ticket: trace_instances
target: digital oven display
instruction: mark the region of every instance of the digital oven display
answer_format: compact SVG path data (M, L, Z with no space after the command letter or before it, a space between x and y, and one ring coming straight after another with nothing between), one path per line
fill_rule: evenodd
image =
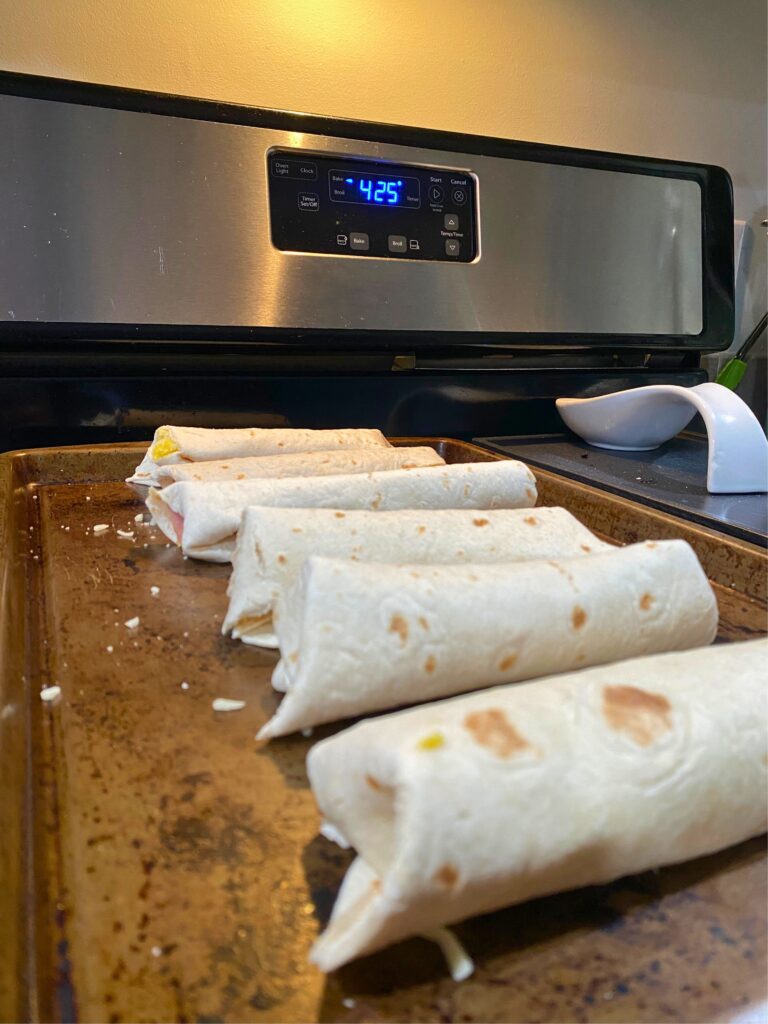
M334 203L358 204L384 208L419 209L421 203L419 178L398 173L396 167L392 172L382 173L380 166L373 165L369 170L343 170L333 169L328 171L329 189L329 197Z

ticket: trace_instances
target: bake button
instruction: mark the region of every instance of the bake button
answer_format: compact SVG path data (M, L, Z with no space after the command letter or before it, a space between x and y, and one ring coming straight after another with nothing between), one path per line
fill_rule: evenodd
M466 190L459 188L453 190L453 201L458 205L462 205L466 202L467 196Z
M398 235L388 235L388 248L390 252L397 253L406 251L407 241L406 236Z
M319 210L319 195L315 193L300 192L298 196L298 209L306 211L313 211L315 212Z
M443 201L444 191L440 186L432 185L429 189L428 193L430 201L433 203L439 203Z
M351 232L349 236L350 242L350 247L352 250L365 251L369 251L369 237L367 233L357 232Z
M445 251L447 256L458 256L460 253L460 242L456 239L446 239L445 244Z
M458 230L459 224L458 214L452 213L450 214L445 214L444 219L444 229L453 231Z

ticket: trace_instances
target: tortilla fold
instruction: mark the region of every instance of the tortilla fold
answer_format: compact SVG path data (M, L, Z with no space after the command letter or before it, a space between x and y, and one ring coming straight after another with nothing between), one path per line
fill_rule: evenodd
M629 660L518 686L503 687L364 722L314 746L308 757L308 774L320 812L334 833L349 841L358 854L343 882L328 927L315 945L310 958L325 971L409 936L533 898L703 856L762 833L766 828L766 676L768 639Z
M393 566L312 557L306 562L295 584L279 598L273 616L282 657L275 671L276 688L287 690L279 707L258 738L278 737L302 728L486 687L643 655L710 644L716 634L718 615L716 598L692 548L682 540L643 543L586 557L501 565Z
M371 447L386 448L391 447L381 431L374 429L344 429L322 430L283 428L227 428L219 429L165 425L157 428L153 440L141 462L127 482L149 485L157 484L158 467L185 461L194 462L253 456L274 455L301 452L367 448Z
M212 482L227 480L257 479L354 474L441 465L445 464L444 460L432 447L418 447L376 448L315 452L301 452L284 455L274 455L160 466L157 471L157 483L162 487L176 482L189 481Z

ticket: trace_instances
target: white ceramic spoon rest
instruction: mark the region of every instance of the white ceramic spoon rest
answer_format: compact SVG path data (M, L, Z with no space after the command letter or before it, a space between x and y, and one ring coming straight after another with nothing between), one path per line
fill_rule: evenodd
M705 383L691 388L674 385L652 385L587 399L559 398L556 403L558 411L568 427L592 445L616 450L635 451L652 450L674 437L686 426L697 412L702 415L708 434L708 455L707 488L711 493L751 493L768 491L768 441L759 422L747 405L731 390L715 383Z

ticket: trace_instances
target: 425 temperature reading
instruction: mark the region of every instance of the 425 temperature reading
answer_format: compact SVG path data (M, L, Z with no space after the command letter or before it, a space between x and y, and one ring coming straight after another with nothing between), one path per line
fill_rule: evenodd
M392 205L398 204L400 200L399 190L402 186L402 181L389 181L360 178L357 183L359 191L366 202L385 203ZM347 183L352 184L354 179L347 179Z

